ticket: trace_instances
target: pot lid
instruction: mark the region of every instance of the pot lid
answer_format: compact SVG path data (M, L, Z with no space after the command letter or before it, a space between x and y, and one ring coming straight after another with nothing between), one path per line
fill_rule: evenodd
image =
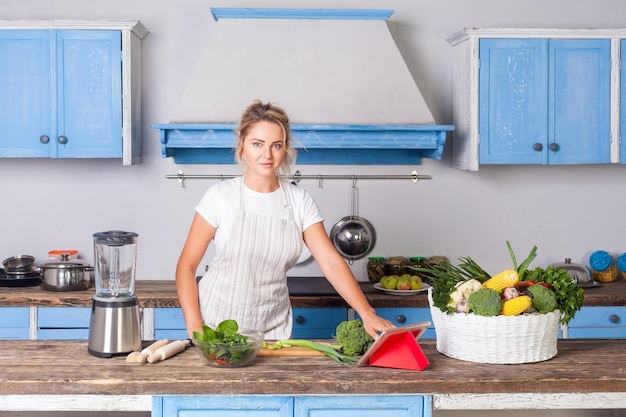
M584 284L593 281L589 271L586 267L581 264L573 263L571 262L571 258L565 258L563 263L556 263L551 265L558 268L564 269L567 273L576 283L580 284Z
M119 230L109 230L111 231L101 232L95 233L93 236L96 243L105 244L111 246L120 246L135 243L138 236L137 233Z
M65 260L61 259L50 259L41 265L43 268L54 269L71 269L88 267L89 263L85 261L82 261L78 259L69 259Z

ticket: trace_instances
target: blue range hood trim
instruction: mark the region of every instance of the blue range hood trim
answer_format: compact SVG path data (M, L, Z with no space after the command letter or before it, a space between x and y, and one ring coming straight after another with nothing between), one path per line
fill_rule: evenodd
M221 18L274 19L313 19L336 20L387 20L394 12L394 10L360 9L305 9L273 8L211 8L211 12L215 21L217 21Z
M291 124L292 135L297 142L298 154L296 163L304 165L410 165L420 164L422 158L441 159L447 132L455 130L453 125L360 125L326 124ZM162 154L164 158L173 157L176 164L235 164L233 149L235 142L234 130L237 124L221 124L175 123L173 124L152 124L152 128L159 129Z

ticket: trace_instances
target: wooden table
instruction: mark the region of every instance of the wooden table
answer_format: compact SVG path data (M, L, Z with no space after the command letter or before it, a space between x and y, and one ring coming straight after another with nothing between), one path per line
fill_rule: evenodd
M337 395L421 394L432 395L434 409L466 409L497 408L507 409L586 408L626 408L626 340L559 340L557 357L544 362L516 365L479 364L451 359L437 352L434 341L425 340L419 343L431 364L423 371L341 365L326 357L259 357L249 367L230 369L213 368L203 362L195 350L191 348L163 362L152 364L126 363L124 356L106 359L89 356L85 341L0 341L0 410L150 410L151 397L155 395L269 395L273 394L296 395L332 394Z

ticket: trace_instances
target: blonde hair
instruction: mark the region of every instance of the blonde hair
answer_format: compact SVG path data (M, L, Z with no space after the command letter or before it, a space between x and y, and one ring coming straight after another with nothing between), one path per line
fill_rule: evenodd
M274 123L278 125L282 128L284 135L284 145L287 157L283 161L276 175L290 175L291 165L294 164L297 156L297 150L291 145L294 141L291 134L289 119L284 109L271 102L264 103L260 100L255 100L245 109L240 119L238 126L234 132L237 137L237 141L235 149L235 156L237 163L244 167L247 166L242 157L243 149L243 141L250 129L257 123L263 121Z

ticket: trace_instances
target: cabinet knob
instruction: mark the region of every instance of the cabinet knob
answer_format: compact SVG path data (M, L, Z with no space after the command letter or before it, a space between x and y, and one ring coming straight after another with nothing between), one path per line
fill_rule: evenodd
M549 149L552 151L556 151L555 152L559 150L560 148L560 146L556 143L552 143L549 145Z
M298 324L304 324L306 320L304 320L306 319L302 316L299 315L295 317L295 322Z
M46 135L41 135L40 138L40 142L43 144L47 144L49 141L49 137Z
M609 316L609 320L610 322L615 324L619 323L620 319L619 315L613 314Z
M542 151L543 147L544 146L540 143L536 143L533 145L533 149L536 151Z
M397 322L401 324L405 323L406 321L406 317L403 315L398 315L396 319Z
M66 136L60 135L58 139L58 143L63 144L61 145L67 144L68 140Z

